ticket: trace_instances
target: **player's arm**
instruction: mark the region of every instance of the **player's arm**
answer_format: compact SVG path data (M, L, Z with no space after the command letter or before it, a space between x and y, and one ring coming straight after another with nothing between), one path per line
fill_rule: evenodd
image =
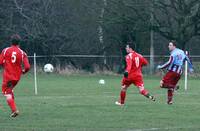
M162 65L158 65L157 67L158 69L162 69L166 68L171 64L173 60L173 56L170 56L169 60L164 64Z
M144 66L148 65L148 62L146 58L142 57L141 58L141 65Z
M2 54L0 54L0 65L3 65L4 61L3 63L4 60L4 56L3 58Z
M30 70L30 66L28 58L26 54L25 53L23 61L24 67L23 71L22 71L24 75L26 73Z
M5 60L4 61L4 56L5 48L0 55L0 65L3 65Z
M190 73L191 72L195 71L194 70L193 65L191 61L187 55L186 55L185 59L188 63Z
M130 55L127 55L126 58L126 68L124 73L124 77L128 77L128 75L130 72L132 65L132 59Z

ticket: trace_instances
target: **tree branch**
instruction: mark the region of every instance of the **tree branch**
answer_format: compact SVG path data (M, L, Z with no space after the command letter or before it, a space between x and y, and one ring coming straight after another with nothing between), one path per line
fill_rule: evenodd
M19 6L18 2L16 1L18 0L14 0L15 5L21 15L25 18L29 20L30 20L32 19L23 13L23 8Z

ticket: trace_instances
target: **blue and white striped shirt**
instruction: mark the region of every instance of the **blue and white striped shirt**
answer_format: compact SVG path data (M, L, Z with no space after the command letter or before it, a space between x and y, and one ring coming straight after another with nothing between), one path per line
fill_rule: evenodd
M178 74L182 74L183 71L182 70L185 60L187 61L190 69L193 69L193 66L190 60L186 54L185 54L183 50L176 48L172 51L171 50L169 61L162 65L161 66L160 68L163 69L163 68L167 68L168 71L172 71L178 73Z

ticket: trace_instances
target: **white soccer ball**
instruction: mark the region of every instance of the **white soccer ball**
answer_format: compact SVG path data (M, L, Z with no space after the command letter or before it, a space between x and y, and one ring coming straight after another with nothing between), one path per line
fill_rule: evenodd
M44 72L50 73L53 72L54 68L52 64L45 64L44 67Z
M99 84L103 84L101 85L105 84L105 80L101 79L99 80Z

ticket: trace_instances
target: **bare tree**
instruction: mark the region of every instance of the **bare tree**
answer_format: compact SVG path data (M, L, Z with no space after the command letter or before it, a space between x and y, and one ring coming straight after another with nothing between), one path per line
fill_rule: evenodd
M24 14L23 10L23 6L21 6L19 5L17 0L13 0L16 7L20 14L25 18L29 20L32 19L26 15L27 14Z
M175 39L173 40L178 40L177 41L180 46L180 47L184 49L186 45L193 37L198 36L200 35L200 0L154 0L154 20L155 21L154 26L154 30L164 37L170 40Z

